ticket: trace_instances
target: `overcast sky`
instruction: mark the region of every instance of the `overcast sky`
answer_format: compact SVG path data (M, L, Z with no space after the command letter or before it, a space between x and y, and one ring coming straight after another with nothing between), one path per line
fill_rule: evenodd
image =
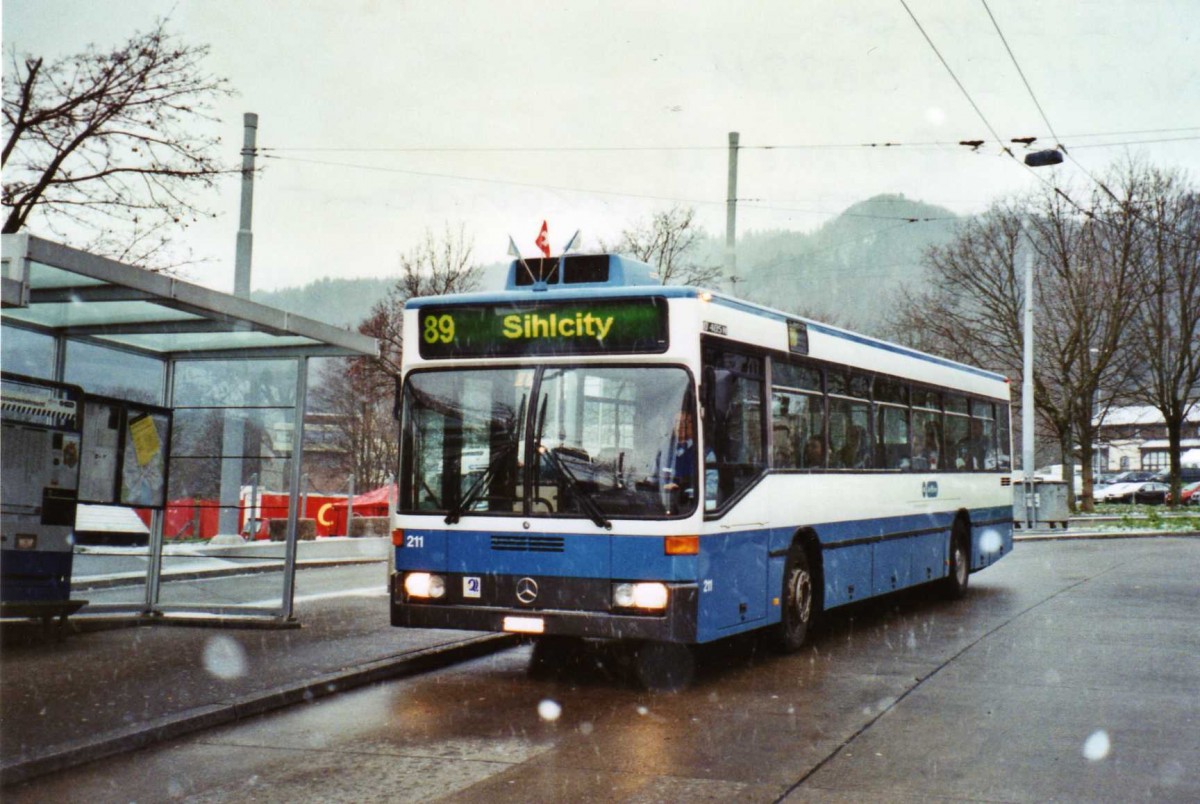
M113 47L166 14L188 42L211 44L211 71L229 78L240 95L220 107L230 160L239 158L242 112L257 111L264 168L255 186L253 288L270 289L328 276L376 276L395 273L398 258L427 230L463 224L480 262L505 260L508 233L528 255L543 218L548 220L555 253L578 227L589 249L615 240L624 227L674 203L694 206L709 232L724 234L728 131L741 133L738 230L812 229L853 203L879 193L899 193L962 213L978 212L999 197L1028 190L1038 179L1005 155L899 0L744 2L499 2L352 0L3 0L4 48L54 58L95 45ZM1054 131L1086 170L1098 173L1129 151L1200 180L1200 5L1196 0L988 0L991 11ZM1051 135L981 1L907 0L908 6L992 128L1002 138ZM203 264L190 276L213 287L230 290L239 194L233 179L210 204L222 217L183 234ZM1048 175L1065 186L1081 187L1088 179L1070 162ZM952 144L965 139L991 141L976 153Z

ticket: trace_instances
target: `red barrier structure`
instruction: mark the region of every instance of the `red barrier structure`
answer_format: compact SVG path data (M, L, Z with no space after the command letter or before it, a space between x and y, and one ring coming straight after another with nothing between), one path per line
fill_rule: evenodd
M300 514L301 518L315 519L317 537L344 535L344 519L342 529L338 530L333 515L333 507L340 501L344 506L346 495L333 495L309 494L304 497L304 507ZM287 519L288 514L289 494L260 490L258 497L258 510L256 516L259 523L253 538L259 540L268 538L266 520ZM250 494L248 489L244 489L239 523L242 533L246 532L250 503Z
M181 498L169 501L164 512L163 536L165 540L210 539L219 532L219 503L216 499ZM256 532L252 535L247 532L249 524L250 493L248 488L243 490L239 520L240 533L255 541L269 539L268 524L271 519L287 520L289 494L267 491L259 491ZM344 535L346 520L346 496L309 494L305 498L305 505L300 517L315 519L318 537ZM152 512L148 509L135 509L139 518L149 526ZM378 515L360 513L358 498L368 498L369 494L356 497L355 510L357 515ZM387 511L386 492L382 510ZM339 520L336 506L341 504Z
M390 500L395 498L396 484L390 484L355 496L353 501L355 517L379 517L388 515ZM348 504L343 501L333 504L332 508L333 528L333 533L337 535L347 535Z

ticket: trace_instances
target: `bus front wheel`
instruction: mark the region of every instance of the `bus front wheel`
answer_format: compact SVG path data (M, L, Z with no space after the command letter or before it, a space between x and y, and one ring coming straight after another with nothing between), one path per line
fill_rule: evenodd
M815 614L815 601L812 576L807 555L800 545L793 545L789 551L786 559L781 596L781 622L776 626L775 641L776 648L783 653L793 653L802 647L812 626Z
M969 581L970 564L969 549L969 528L960 520L957 520L952 531L949 547L949 574L941 581L940 590L947 599L955 600L963 598L967 592Z

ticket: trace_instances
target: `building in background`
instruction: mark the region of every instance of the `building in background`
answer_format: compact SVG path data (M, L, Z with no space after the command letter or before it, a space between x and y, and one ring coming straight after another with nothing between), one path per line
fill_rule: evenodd
M1161 412L1150 406L1129 406L1111 409L1099 423L1099 433L1096 453L1098 470L1111 472L1131 470L1166 471L1170 468L1169 449L1166 427ZM1182 434L1181 449L1184 465L1200 465L1200 406L1194 406L1185 420Z

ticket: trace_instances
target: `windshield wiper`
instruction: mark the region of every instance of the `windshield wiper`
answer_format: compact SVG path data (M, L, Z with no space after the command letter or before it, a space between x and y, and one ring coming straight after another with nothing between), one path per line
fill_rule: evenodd
M561 458L554 450L545 446L543 442L543 435L545 426L548 396L542 395L541 405L537 415L537 423L535 428L536 438L536 450L539 455L547 455L557 470L571 485L575 490L581 505L594 523L598 526L608 530L612 530L612 523L604 515L587 490L583 487L575 476L565 465Z
M456 524L471 505L477 501L481 495L482 490L490 485L491 480L498 470L502 463L515 450L518 441L512 441L503 445L495 454L482 475L476 480L459 501L447 514L444 520L445 524Z
M606 518L596 502L591 498L590 493L580 482L553 448L547 448L539 443L539 452L548 456L556 468L569 482L577 494L577 498L587 514L596 525L607 530L612 530L612 522Z

